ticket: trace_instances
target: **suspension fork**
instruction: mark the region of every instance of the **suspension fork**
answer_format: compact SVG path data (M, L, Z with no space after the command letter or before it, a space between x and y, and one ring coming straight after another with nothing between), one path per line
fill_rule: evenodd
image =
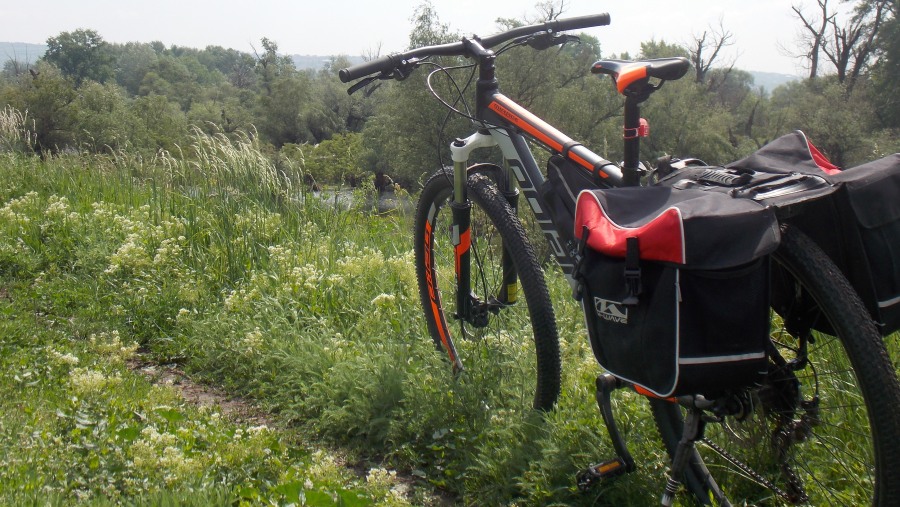
M468 199L467 192L467 172L466 161L458 161L454 159L454 197L451 203L452 218L451 231L451 241L454 246L455 271L457 286L456 300L457 318L467 321L472 319L471 278L471 267L470 263L471 251L471 203ZM462 141L455 140L454 147Z
M497 297L500 303L507 305L516 303L518 294L517 273L509 250L504 242L502 256L502 271L503 275L502 286ZM518 216L518 210L519 192L514 183L515 179L512 169L507 159L504 159L503 170L503 174L498 183L500 190L510 207L514 216Z
M496 142L487 131L479 131L464 139L456 139L450 146L453 162L453 199L451 203L452 221L451 237L455 256L455 270L457 286L456 298L457 318L467 322L474 322L478 314L483 313L483 309L474 307L476 299L472 291L471 268L472 239L471 234L471 203L467 196L468 161L471 151L477 148L495 146ZM495 297L501 304L514 303L516 296L515 288L517 276L510 255L504 245L502 258L503 284L499 294L484 296ZM517 206L518 194L508 174L504 174L498 183L503 194L511 206Z

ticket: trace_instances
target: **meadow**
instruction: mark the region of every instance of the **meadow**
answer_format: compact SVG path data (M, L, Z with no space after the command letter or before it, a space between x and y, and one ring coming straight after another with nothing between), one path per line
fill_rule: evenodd
M569 300L569 288L556 271L548 273L557 307L564 358L564 385L558 409L545 415L531 411L530 372L534 354L527 326L483 347L464 375L454 376L428 336L418 305L410 236L411 218L402 212L383 216L371 209L371 190L359 189L352 210L341 209L305 190L300 170L275 169L250 136L228 137L197 132L180 154L162 152L148 160L121 150L110 155L64 154L43 159L9 149L0 155L0 390L0 503L181 504L413 505L434 503L521 504L567 503L641 505L656 497L663 464L645 404L636 396L624 398L622 426L645 463L643 471L585 496L575 490L574 473L610 453L593 398L593 381L599 370L590 353L578 307ZM252 401L275 422L267 427L227 418L219 410L190 405L172 388L133 371L136 361L178 366L193 379Z

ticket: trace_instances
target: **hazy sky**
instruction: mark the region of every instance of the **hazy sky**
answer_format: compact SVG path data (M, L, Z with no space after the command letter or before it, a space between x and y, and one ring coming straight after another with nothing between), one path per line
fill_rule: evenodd
M281 52L289 54L366 54L380 48L382 54L405 49L411 24L410 17L422 0L287 0L158 0L148 1L120 0L42 0L36 4L22 1L4 0L0 6L0 41L42 43L61 32L84 28L96 29L108 42L151 41L201 48L212 44L250 52L264 36L276 41ZM604 54L627 52L636 55L642 41L654 39L683 44L721 19L726 29L734 33L735 43L726 57L737 60L738 67L748 70L803 74L798 61L784 55L779 46L794 48L799 25L790 8L792 4L815 4L809 0L567 0L565 17L606 12L611 14L612 26L590 29L589 33L599 38ZM465 34L489 35L497 31L495 20L499 17L535 17L535 1L523 0L431 0L442 22Z

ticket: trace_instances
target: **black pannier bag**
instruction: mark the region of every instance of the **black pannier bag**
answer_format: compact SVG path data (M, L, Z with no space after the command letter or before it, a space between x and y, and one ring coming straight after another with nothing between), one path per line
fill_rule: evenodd
M574 232L584 250L577 275L592 348L597 360L610 373L658 397L700 393L711 396L759 382L766 373L769 332L769 254L777 247L780 236L774 211L749 199L733 198L724 193L656 186L582 191L577 200Z
M664 186L709 190L752 199L777 210L780 220L793 225L811 237L831 258L848 279L885 335L900 329L900 153L842 171L829 162L799 130L771 142L750 156L723 167L690 168L675 173L661 182ZM778 308L791 302L790 287L775 287L773 305ZM823 318L812 321L814 328L831 332Z

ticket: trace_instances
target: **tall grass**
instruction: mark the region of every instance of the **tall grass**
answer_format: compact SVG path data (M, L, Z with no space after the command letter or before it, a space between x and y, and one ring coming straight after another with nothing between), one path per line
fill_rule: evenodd
M28 118L27 111L24 113L8 105L0 110L0 153L5 152L30 152L35 140L35 136L32 130L28 129Z
M468 374L454 377L430 340L419 310L408 216L382 216L341 210L304 193L299 171L276 169L249 134L234 138L195 131L192 143L177 153L161 153L147 160L123 150L105 157L70 156L42 160L17 154L0 158L0 272L14 305L0 295L0 325L5 326L0 386L13 391L23 377L57 379L48 407L60 407L66 417L38 411L25 416L15 411L35 389L0 401L8 416L0 416L0 449L11 453L13 434L32 434L35 447L62 434L68 446L82 405L69 405L73 378L101 383L75 394L90 401L89 414L108 423L97 439L133 436L108 448L109 461L92 469L91 452L79 451L80 483L66 482L64 470L46 464L63 457L65 446L28 454L43 465L18 464L0 475L0 501L27 497L3 495L3 486L36 485L61 498L75 490L133 500L139 492L196 501L241 496L258 501L281 501L313 475L314 462L286 468L262 457L218 469L205 480L191 466L175 470L170 487L164 475L150 475L153 488L129 490L143 452L130 425L175 436L179 452L200 470L245 448L229 448L216 437L206 448L178 435L201 431L189 421L209 421L209 416L178 408L183 420L159 406L168 404L118 366L91 376L86 358L101 354L92 348L90 336L120 336L123 344L135 342L159 362L176 363L195 377L257 401L306 440L346 449L375 470L361 486L372 503L422 503L425 497L398 496L396 478L381 468L401 470L424 487L443 489L464 505L647 505L655 502L662 487L665 458L643 398L624 394L616 398L618 421L642 470L585 495L575 490L574 473L589 464L612 456L594 400L594 380L599 371L585 338L581 314L561 276L549 275L563 346L563 390L557 410L538 415L529 408L531 396L503 365L512 364L527 372L534 359L527 326L496 344L459 344L483 352L468 364ZM282 463L290 463L292 444L273 436L266 444ZM51 352L81 354L78 365L61 365ZM32 344L28 326L64 332L49 332ZM326 489L332 493L346 489L334 473ZM165 457L165 447L153 447L157 459ZM228 488L233 480L246 486Z

